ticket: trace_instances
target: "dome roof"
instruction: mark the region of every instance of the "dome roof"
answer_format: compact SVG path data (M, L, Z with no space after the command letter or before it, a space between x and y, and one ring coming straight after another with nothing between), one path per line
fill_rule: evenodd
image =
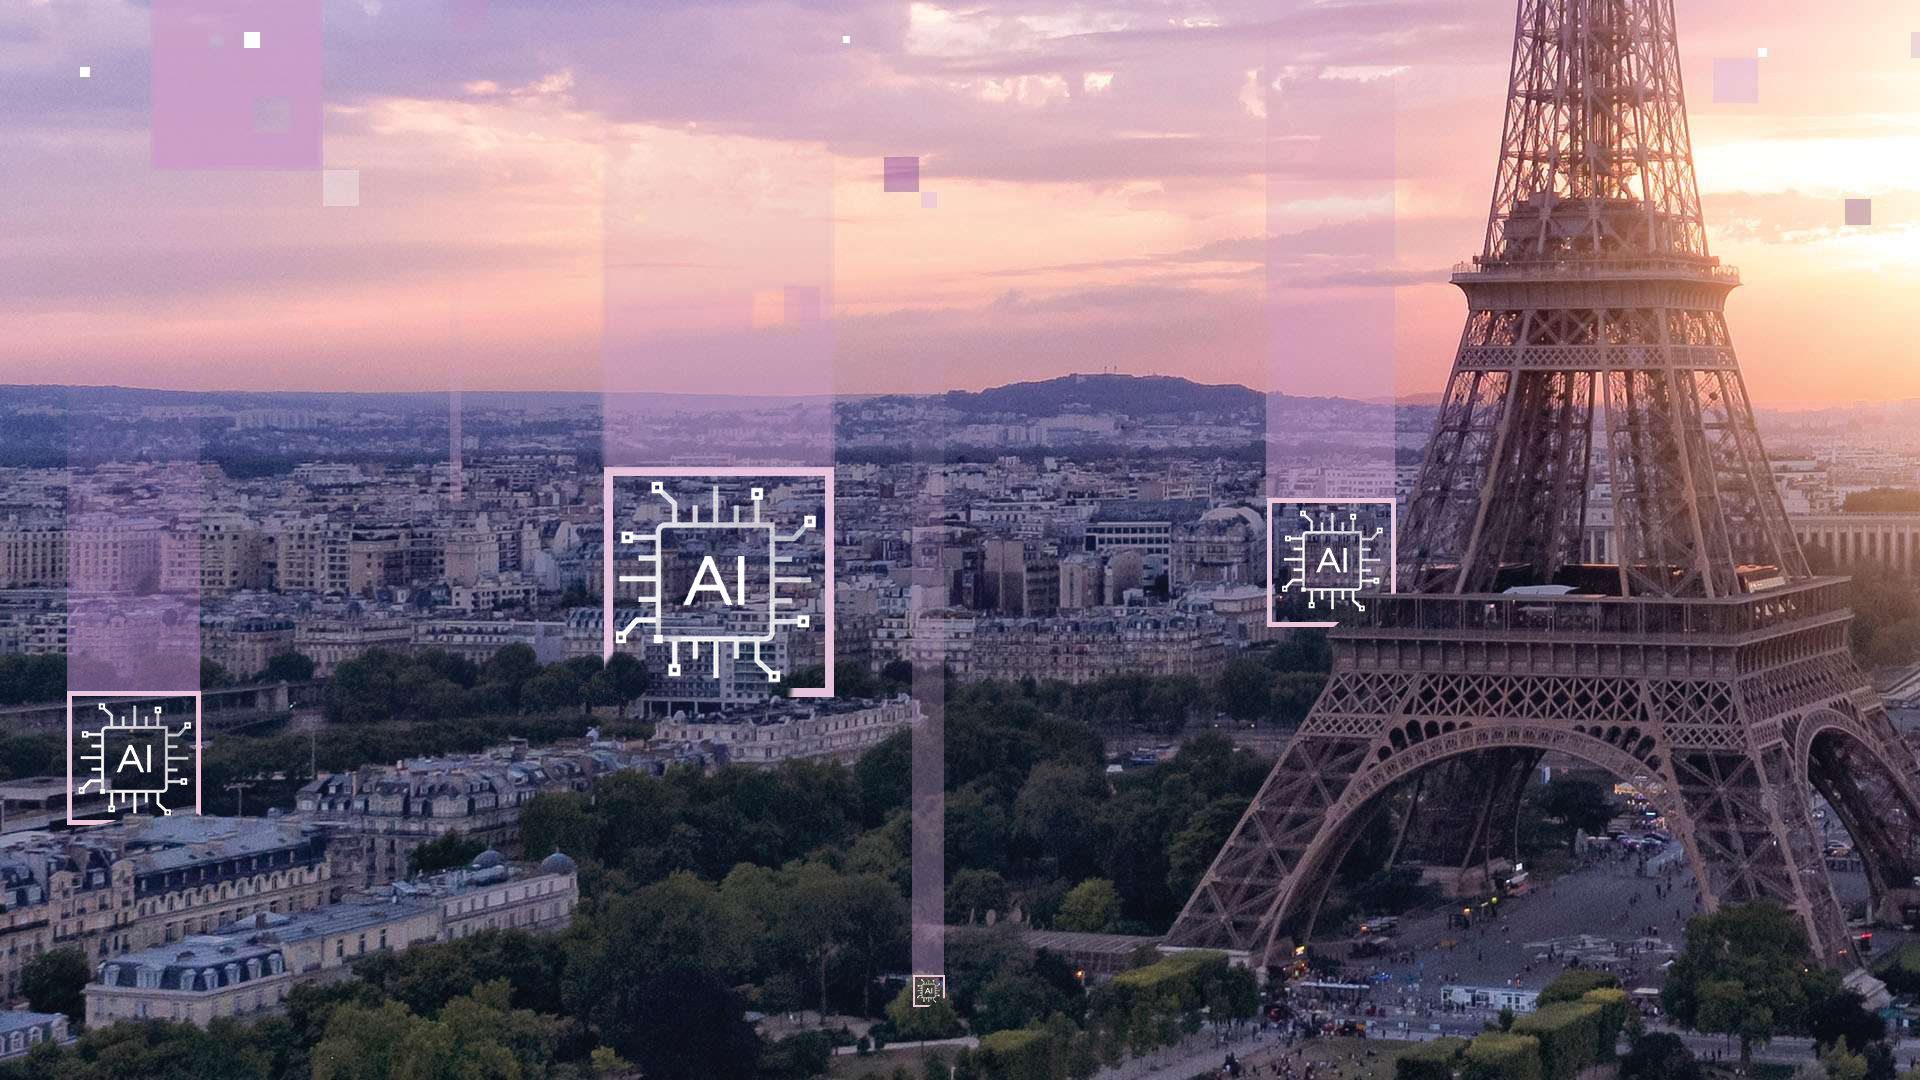
M470 866L475 869L485 869L505 865L505 857L495 849L488 848L475 857Z
M564 874L577 872L577 866L573 859L563 853L556 851L545 858L539 865L540 872L545 873Z

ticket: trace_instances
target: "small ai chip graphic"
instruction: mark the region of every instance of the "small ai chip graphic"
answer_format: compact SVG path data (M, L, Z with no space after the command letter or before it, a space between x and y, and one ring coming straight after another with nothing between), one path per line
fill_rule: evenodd
M136 704L117 715L104 703L96 703L97 710L104 715L104 722L80 736L78 760L87 778L75 791L76 795L95 794L107 797L107 811L139 810L149 802L169 817L175 811L165 803L171 795L184 795L193 778L193 755L192 722L183 720L171 727L163 718L163 707L155 705L146 713Z
M917 974L912 976L912 1006L918 1008L932 1007L944 999L945 994L944 975L935 975Z

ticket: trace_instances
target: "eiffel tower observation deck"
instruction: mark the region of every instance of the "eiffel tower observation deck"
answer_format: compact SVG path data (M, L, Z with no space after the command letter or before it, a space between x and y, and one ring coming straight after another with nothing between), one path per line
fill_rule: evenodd
M1461 871L1507 854L1525 780L1547 751L1584 759L1645 791L1684 848L1707 904L1769 899L1796 913L1817 956L1829 963L1858 963L1810 818L1811 796L1825 796L1861 851L1878 914L1897 919L1920 903L1920 814L1913 759L1848 651L1845 579L1811 575L1772 480L1725 320L1725 301L1740 279L1709 253L1688 132L1672 0L1519 0L1502 138L1483 250L1453 273L1469 314L1399 542L1401 594L1374 598L1354 622L1330 633L1336 663L1327 687L1177 920L1168 944L1242 950L1275 963L1308 939L1337 867L1370 820L1421 784L1402 830ZM1595 504L1611 510L1613 561L1596 563L1585 542Z

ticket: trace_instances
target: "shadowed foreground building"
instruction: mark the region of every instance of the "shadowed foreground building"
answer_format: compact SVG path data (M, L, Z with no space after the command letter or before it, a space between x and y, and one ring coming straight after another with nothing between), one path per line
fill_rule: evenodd
M531 750L520 743L482 753L416 759L321 776L300 789L293 821L324 828L330 837L334 876L343 884L375 885L407 877L413 851L452 832L510 853L518 849L520 808L540 793L586 792L596 777L627 768L648 767L651 759L601 744Z
M68 1017L62 1013L43 1013L25 1010L0 1010L0 1061L23 1056L44 1043L71 1043L76 1039L70 1030Z
M258 1014L278 1010L293 987L308 982L350 978L352 961L371 953L463 938L487 929L545 932L567 928L578 900L577 871L571 859L556 852L536 867L514 867L490 849L465 869L352 894L339 903L299 914L258 914L214 930L104 961L85 991L87 1024L94 1027L125 1019L160 1019L205 1025L217 1017Z

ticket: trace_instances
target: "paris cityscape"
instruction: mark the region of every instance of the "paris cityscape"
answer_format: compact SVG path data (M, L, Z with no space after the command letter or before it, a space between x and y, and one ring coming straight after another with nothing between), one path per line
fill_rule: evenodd
M67 0L0 9L11 278L0 364L0 1080L1196 1080L1920 1080L1920 386L1910 365L1920 21L1882 0L1760 12L1725 0L918 2L537 5L500 0Z

